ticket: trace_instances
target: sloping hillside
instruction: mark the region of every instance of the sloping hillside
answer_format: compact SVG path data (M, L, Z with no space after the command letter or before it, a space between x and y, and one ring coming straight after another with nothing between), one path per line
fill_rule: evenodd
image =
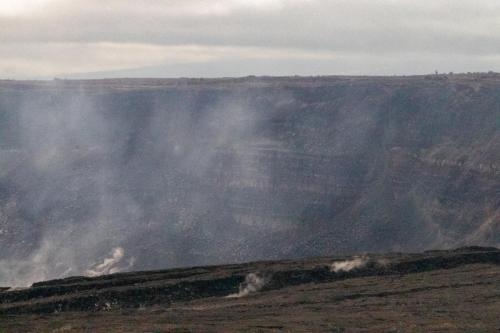
M455 332L496 332L500 327L500 249L475 247L446 251L434 251L418 254L386 254L265 262L220 266L210 266L160 271L124 273L94 278L76 277L39 283L28 289L0 292L0 330L7 332L219 332Z

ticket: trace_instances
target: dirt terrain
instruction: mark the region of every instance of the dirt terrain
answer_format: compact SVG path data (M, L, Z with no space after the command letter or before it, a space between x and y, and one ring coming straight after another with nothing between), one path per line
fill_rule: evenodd
M94 278L76 277L38 283L27 289L0 292L0 332L262 332L499 332L500 325L500 249L473 247L447 251L430 251L419 254L376 254L345 258L321 258L188 268L159 271L124 273Z

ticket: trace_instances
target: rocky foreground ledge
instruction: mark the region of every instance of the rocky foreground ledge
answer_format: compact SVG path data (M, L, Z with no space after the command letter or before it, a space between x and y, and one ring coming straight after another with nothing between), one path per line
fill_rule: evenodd
M430 251L419 254L390 253L337 258L331 257L177 269L161 271L123 273L93 278L77 277L37 283L28 289L0 291L0 332L100 332L247 331L402 332L500 332L500 250L495 248L469 247L446 251Z

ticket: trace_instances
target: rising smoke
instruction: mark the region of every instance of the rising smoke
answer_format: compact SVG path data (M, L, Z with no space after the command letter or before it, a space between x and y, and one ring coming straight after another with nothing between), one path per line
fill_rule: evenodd
M268 282L269 278L257 273L250 273L245 277L245 281L241 284L240 284L238 293L228 295L227 298L239 298L244 297L257 292L261 290Z
M92 277L116 273L121 272L127 270L133 266L135 260L133 257L129 259L126 266L120 265L123 259L124 259L125 251L122 247L117 247L111 250L110 256L106 258L100 263L94 264L92 267L85 271L85 275Z
M48 91L29 90L14 98L0 95L0 100L13 102L10 145L0 149L0 280L0 285L25 286L37 281L76 275L94 276L132 269L146 269L247 260L259 256L258 247L242 245L273 226L265 219L246 218L250 214L235 211L235 205L241 205L254 190L269 181L270 177L255 149L260 140L258 136L260 113L251 103L251 96L215 91L206 96L189 93L173 94L124 93L77 88L65 89L54 83ZM110 248L114 249L110 257L102 260ZM250 189L245 192L234 192L242 187ZM266 200L266 194L261 192L259 200Z
M336 273L343 272L348 272L353 270L362 268L367 265L368 261L369 263L369 258L365 256L361 257L356 257L350 260L338 261L332 263L331 267L331 271Z
M358 270L366 268L381 270L387 270L391 264L391 261L385 258L375 258L364 255L362 256L357 256L352 259L348 260L338 261L333 262L330 267L330 271L336 273L344 273Z
M30 286L33 282L46 280L55 277L60 277L72 275L76 275L78 271L75 264L75 254L72 248L61 246L62 242L55 237L46 236L41 242L40 246L33 251L25 258L8 258L0 260L0 270L1 284L13 287L25 287ZM62 237L64 235L58 234Z

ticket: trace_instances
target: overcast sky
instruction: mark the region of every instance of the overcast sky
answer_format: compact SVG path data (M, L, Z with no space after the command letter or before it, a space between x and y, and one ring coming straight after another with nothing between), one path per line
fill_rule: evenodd
M500 71L500 0L141 0L0 0L0 78L100 77L125 76L199 77L257 75L404 74L420 74L434 72Z

